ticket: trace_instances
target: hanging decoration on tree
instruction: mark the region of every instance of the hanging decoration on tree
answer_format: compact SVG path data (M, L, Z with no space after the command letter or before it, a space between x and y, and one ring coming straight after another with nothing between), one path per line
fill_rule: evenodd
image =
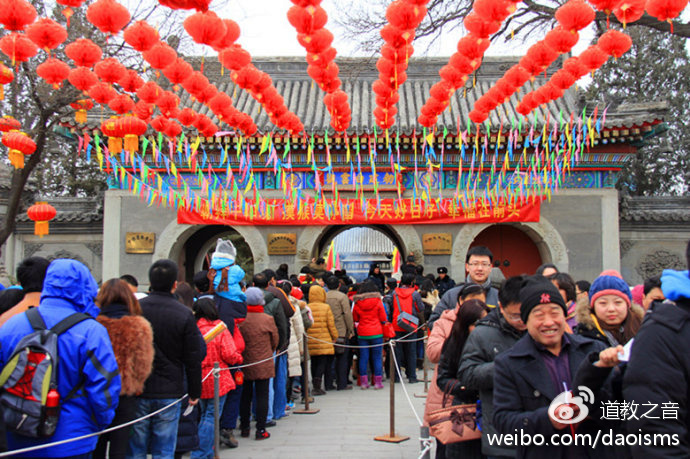
M37 16L36 10L31 3L25 0L2 0L0 3L0 23L8 30L16 32L25 30L26 26L34 22Z
M29 26L26 32L28 37L41 49L48 53L62 44L67 38L67 31L61 25L49 18L42 18Z
M19 131L8 131L2 137L2 144L9 148L9 158L12 165L17 169L24 169L24 157L33 154L37 147L35 143L26 133Z
M21 129L21 123L13 117L9 116L0 117L0 132L7 132Z
M0 100L4 100L4 85L11 83L14 79L14 74L11 69L5 66L4 64L0 63Z
M86 123L87 119L88 111L94 107L94 104L92 100L87 98L88 99L80 99L70 104L71 108L75 109L75 122L82 124Z
M36 67L36 73L55 89L59 89L61 86L63 81L69 76L70 68L66 63L56 58L50 58Z
M12 66L18 63L27 61L38 53L38 49L36 46L25 34L13 32L0 38L0 50L11 59Z
M122 5L114 0L98 0L89 6L86 14L87 20L97 27L103 33L109 36L118 34L131 19L129 11Z
M45 202L37 202L27 210L27 215L34 223L34 234L42 238L45 235L49 235L49 222L55 218L57 212L53 206Z

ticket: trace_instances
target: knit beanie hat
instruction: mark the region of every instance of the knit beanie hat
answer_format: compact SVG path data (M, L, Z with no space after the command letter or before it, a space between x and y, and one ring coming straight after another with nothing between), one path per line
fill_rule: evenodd
M617 270L605 270L592 282L589 292L590 306L593 306L596 299L605 295L616 295L624 299L629 307L631 307L632 295L629 287Z
M546 304L553 303L558 305L562 308L565 315L567 315L567 309L564 300L556 287L548 280L542 276L536 276L530 279L525 283L520 291L519 297L521 302L520 314L523 322L527 324L527 319L532 309L542 304Z
M248 287L245 292L247 304L252 306L259 305L265 305L264 294L259 288L255 287Z
M228 259L231 263L234 263L236 258L236 250L232 242L228 240L224 240L219 238L217 241L216 249L212 256L212 260L220 258Z

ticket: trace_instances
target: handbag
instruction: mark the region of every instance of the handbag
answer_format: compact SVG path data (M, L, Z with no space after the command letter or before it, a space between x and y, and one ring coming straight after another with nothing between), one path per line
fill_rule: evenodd
M471 404L454 405L446 407L446 402L449 396L449 392L444 391L444 395L442 403L442 408L432 411L429 416L429 420L430 434L444 444L456 443L479 439L481 438L481 431L477 423L477 403Z
M412 314L406 312L402 310L398 296L394 293L396 304L398 308L399 314L396 322L397 326L405 331L410 332L416 331L419 321L418 317Z
M395 331L392 323L388 322L387 322L383 324L383 335L384 339L388 340L394 338L395 336Z
M334 352L337 356L338 355L344 354L346 349L343 345L347 345L348 343L348 339L344 337L340 337L336 339L334 348Z

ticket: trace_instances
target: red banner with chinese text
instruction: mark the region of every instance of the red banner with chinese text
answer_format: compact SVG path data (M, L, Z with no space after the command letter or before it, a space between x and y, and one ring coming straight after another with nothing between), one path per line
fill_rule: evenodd
M515 203L496 203L492 206L478 204L473 207L464 208L451 199L426 202L409 200L383 199L378 203L374 200L358 200L320 201L302 202L297 205L290 201L277 199L262 202L260 206L247 205L242 208L214 209L203 208L199 210L179 208L177 221L181 224L258 225L329 225L416 224L450 224L483 223L538 222L540 218L540 200L519 200Z

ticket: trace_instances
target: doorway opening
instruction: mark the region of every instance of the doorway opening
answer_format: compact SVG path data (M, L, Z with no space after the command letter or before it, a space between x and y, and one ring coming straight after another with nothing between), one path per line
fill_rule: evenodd
M543 261L539 248L530 235L515 226L504 224L499 224L488 227L476 236L470 247L481 245L489 248L494 255L493 266L499 268L506 278L523 274L533 274Z
M184 247L185 259L185 279L190 283L195 273L209 268L211 257L216 248L216 243L219 238L228 239L232 242L237 251L236 263L246 272L245 281L252 279L254 272L254 260L250 246L240 234L231 227L220 225L210 225L200 229L189 237Z

